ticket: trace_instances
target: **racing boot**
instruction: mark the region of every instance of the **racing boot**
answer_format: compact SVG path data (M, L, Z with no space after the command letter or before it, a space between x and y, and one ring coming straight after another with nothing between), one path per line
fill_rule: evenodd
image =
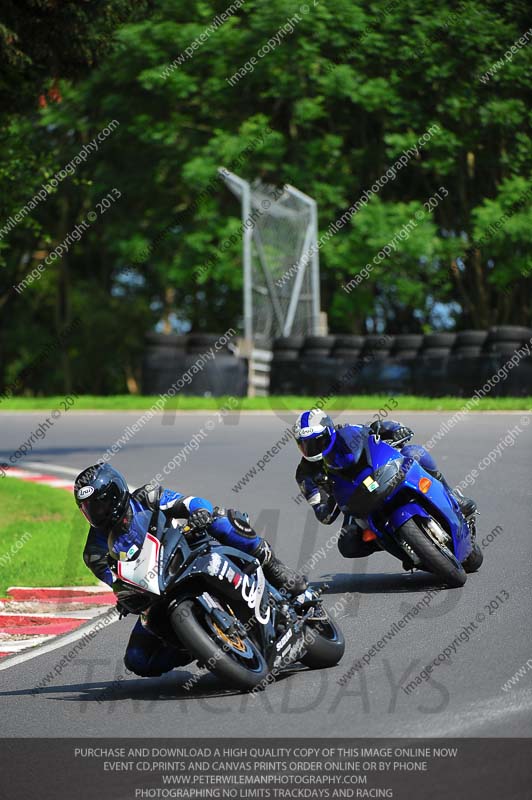
M259 545L253 554L259 561L263 569L266 579L277 589L288 594L298 595L304 592L309 585L305 576L298 573L285 565L274 553L268 542L263 538Z
M461 512L466 519L471 516L477 511L477 505L474 500L463 495L460 489L452 489L443 475L440 470L435 472L431 473L435 478L441 482L457 501Z

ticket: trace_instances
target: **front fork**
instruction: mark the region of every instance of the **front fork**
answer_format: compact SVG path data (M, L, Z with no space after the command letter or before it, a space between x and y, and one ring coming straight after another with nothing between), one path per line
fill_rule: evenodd
M374 531L379 531L379 534L374 541L381 549L389 553L403 563L406 557L411 557L402 544L397 541L396 537L385 530L383 525L377 524L372 520L357 520L357 524L365 528L369 528Z

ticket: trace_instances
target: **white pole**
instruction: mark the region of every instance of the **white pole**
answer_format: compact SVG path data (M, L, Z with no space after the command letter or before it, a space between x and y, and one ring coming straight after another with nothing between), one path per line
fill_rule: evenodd
M311 244L313 251L310 261L311 265L311 283L312 325L312 333L315 335L319 334L321 329L320 320L320 310L321 306L320 291L320 282L319 253L317 245L318 237L318 223L317 204L315 200L291 185L287 185L287 191L294 196L298 198L309 207L310 212L311 234Z
M305 235L302 254L298 264L296 275L284 326L283 333L285 337L291 334L297 306L299 299L304 276L306 270L308 266L309 259L308 252L311 246L312 240L312 232L309 227Z
M252 270L251 252L252 238L252 226L246 224L251 215L251 202L250 183L224 168L220 168L218 172L221 178L228 184L233 183L238 187L241 198L241 214L243 229L243 242L242 246L243 264L243 299L244 321L244 337L249 360L248 379L248 395L252 396L254 392L252 377L254 373L253 354L254 343L253 338Z
M318 224L317 203L312 199L311 212L311 218L313 230L313 240L314 250L312 255L311 266L312 317L312 327L314 335L319 335L321 327L320 312L321 307L320 286L319 252L318 247Z

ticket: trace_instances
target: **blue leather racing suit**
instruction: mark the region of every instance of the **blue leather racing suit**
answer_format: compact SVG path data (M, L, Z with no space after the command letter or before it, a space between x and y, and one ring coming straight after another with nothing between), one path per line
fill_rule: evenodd
M400 451L402 455L415 459L431 474L436 474L439 470L429 451L420 445L410 445L404 444L414 433L393 420L385 420L369 425L336 425L336 439L332 449L323 460L311 462L302 458L296 470L296 479L301 492L313 509L318 520L324 524L330 525L336 520L340 513L344 513L344 520L338 543L339 552L346 557L366 557L380 548L373 542L363 542L362 537L362 530L357 526L348 510L349 500L352 493L351 481L353 477L362 467L360 461L366 435L376 432L391 445L401 446Z
M169 646L160 634L165 624L161 619L161 628L152 624L152 616L148 621L142 615L137 621L132 631L127 647L124 659L126 667L137 675L146 676L157 676L190 662L190 657L187 652L178 647ZM155 488L148 485L133 492L130 499L131 508L134 515L146 510L153 510L157 501L168 521L173 518L189 518L192 513L204 510L213 513L214 509L210 501L200 497L182 494L173 490ZM250 526L247 535L236 529L223 509L217 509L207 532L222 543L239 549L248 553L254 553L262 541ZM109 565L108 533L97 528L90 528L83 555L85 563L99 579L111 586L116 581ZM128 547L127 541L123 549L127 551ZM118 539L118 549L122 549Z

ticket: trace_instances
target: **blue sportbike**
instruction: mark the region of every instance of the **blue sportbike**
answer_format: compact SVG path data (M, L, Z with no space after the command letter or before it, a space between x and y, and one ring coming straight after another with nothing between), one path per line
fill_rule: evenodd
M356 476L335 476L335 494L341 508L352 515L352 519L363 531L363 541L371 541L401 560L405 569L419 569L431 572L451 587L463 586L469 573L477 570L483 559L482 552L476 543L475 514L464 518L456 498L443 483L428 472L413 458L407 457L375 435L367 432Z

